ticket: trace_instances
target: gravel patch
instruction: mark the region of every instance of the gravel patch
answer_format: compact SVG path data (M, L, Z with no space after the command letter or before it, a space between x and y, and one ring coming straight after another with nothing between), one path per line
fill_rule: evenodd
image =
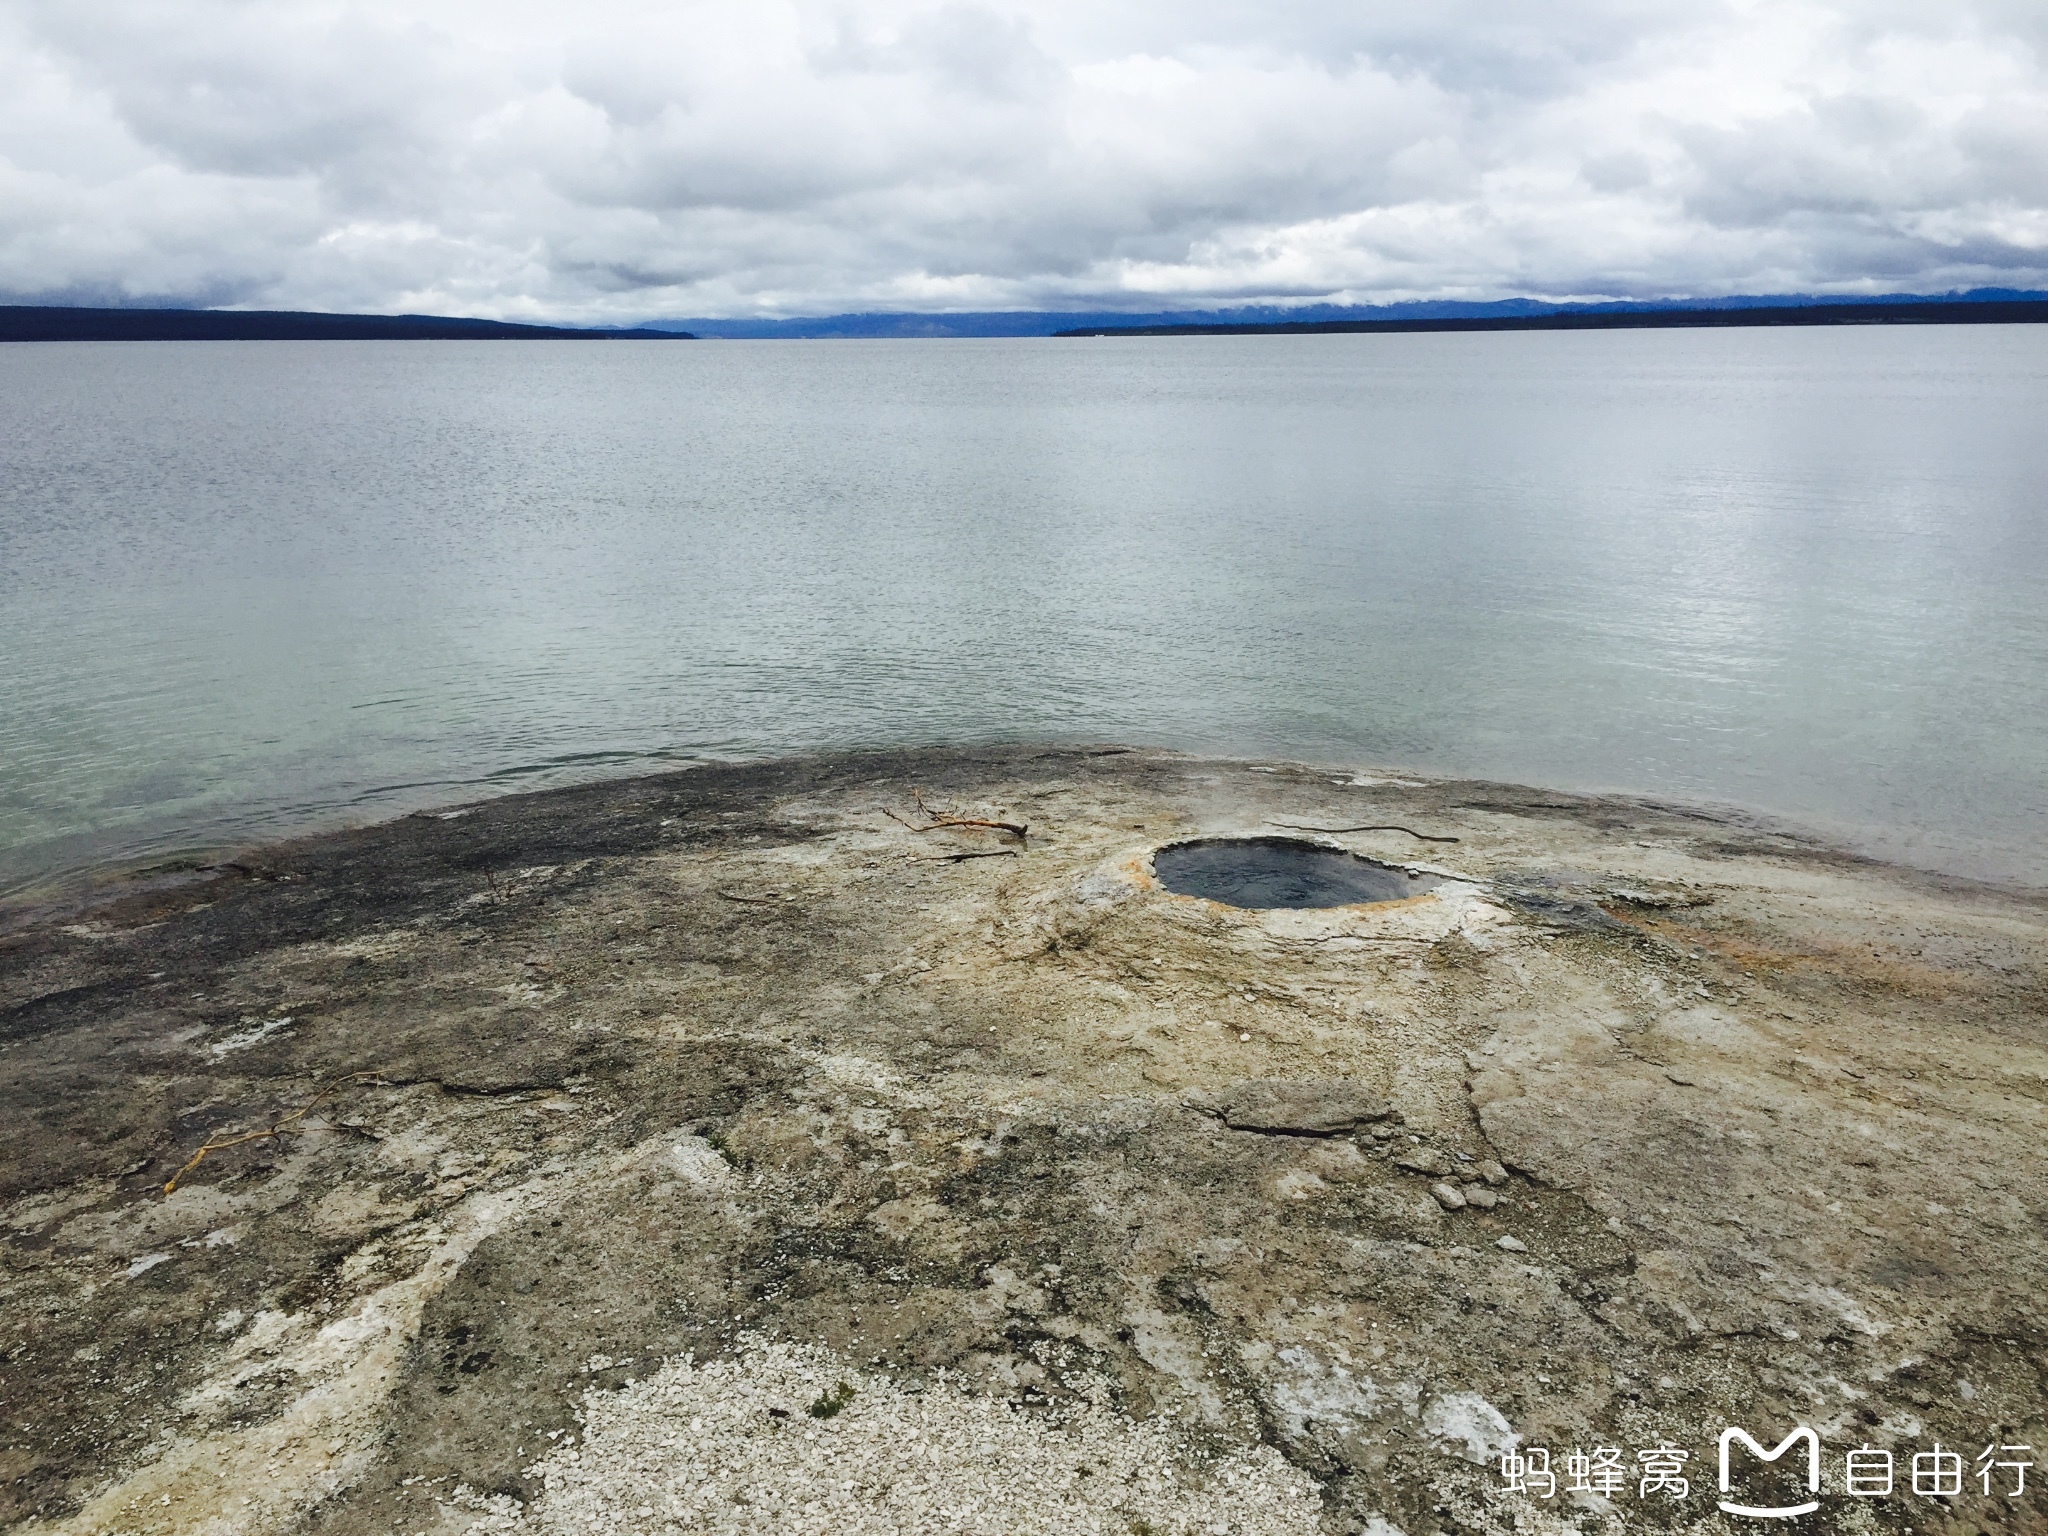
M458 1490L455 1502L479 1514L478 1536L666 1536L670 1533L777 1532L856 1536L932 1532L1004 1536L1316 1536L1321 1505L1319 1485L1267 1445L1221 1453L1205 1448L1170 1419L1132 1421L1108 1405L1107 1383L1091 1383L1080 1402L1057 1412L1028 1411L942 1383L914 1393L811 1347L753 1341L732 1358L703 1366L680 1360L616 1392L594 1392L585 1399L583 1440L536 1465L545 1492L530 1505Z

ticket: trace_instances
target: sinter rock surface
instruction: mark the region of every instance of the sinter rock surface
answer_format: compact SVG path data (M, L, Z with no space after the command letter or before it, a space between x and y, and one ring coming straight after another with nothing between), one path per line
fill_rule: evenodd
M1737 1424L1771 1443L1807 1423L1827 1446L1828 1486L1802 1531L2041 1531L2048 1501L1992 1497L1848 1499L1839 1484L1846 1449L2048 1445L2047 910L2038 897L1880 867L1769 825L1633 801L1141 751L994 750L860 755L716 768L488 803L163 871L0 922L0 1525L73 1533L834 1532L1717 1532L1714 1437ZM1148 859L1164 843L1270 834L1273 826L1404 825L1330 841L1440 881L1411 901L1290 911L1239 909L1162 891ZM1508 1490L1505 1452L1622 1447L1631 1479L1609 1499ZM1689 1494L1639 1493L1640 1450L1689 1448Z

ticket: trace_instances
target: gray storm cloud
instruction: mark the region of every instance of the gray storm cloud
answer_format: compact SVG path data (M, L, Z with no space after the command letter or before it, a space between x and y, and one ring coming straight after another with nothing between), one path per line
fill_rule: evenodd
M159 301L601 320L850 310L1205 306L1249 301L1870 291L2048 284L2048 6L2011 0L1822 4L1695 0L1410 0L1378 4L726 3L265 3L255 0L8 0L0 4L0 292L15 302Z

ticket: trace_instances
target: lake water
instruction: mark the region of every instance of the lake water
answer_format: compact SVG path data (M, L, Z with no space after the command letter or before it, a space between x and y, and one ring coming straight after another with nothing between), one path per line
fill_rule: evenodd
M1115 740L1735 802L1923 866L2048 884L2048 326L1057 341L11 345L0 362L0 886L590 776L810 748L1009 739Z

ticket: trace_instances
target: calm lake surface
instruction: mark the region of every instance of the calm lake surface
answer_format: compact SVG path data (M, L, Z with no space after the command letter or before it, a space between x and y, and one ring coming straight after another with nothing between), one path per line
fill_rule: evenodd
M799 749L1029 738L1138 742L1734 802L1922 866L2048 884L2048 326L1109 340L623 343L203 343L4 346L0 365L0 887L573 779Z

